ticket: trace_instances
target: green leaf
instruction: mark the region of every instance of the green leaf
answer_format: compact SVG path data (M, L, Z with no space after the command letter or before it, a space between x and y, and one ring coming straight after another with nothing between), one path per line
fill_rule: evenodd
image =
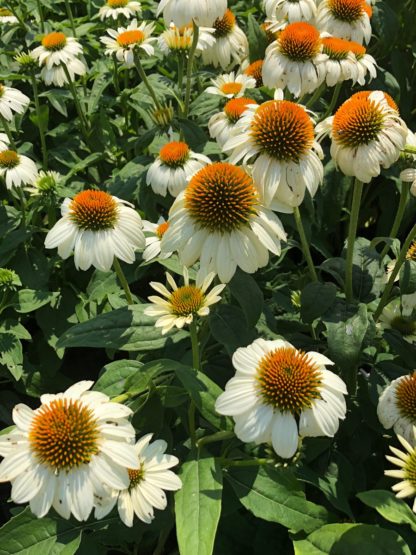
M143 365L140 361L126 359L124 360L118 360L104 366L97 381L96 382L93 389L106 394L106 395L113 396L119 395L126 392L126 380L137 373Z
M59 292L51 292L27 289L22 289L17 292L12 301L14 307L17 312L22 313L27 313L32 312L40 308L45 305L49 304L53 301L59 296Z
M247 324L250 327L254 327L257 323L263 310L264 300L263 293L252 276L238 269L232 280L229 284L229 288L232 295L239 303L245 315Z
M155 318L146 316L143 312L147 305L135 305L121 308L108 313L102 314L91 320L72 326L58 340L57 347L103 347L126 351L147 351L161 349L168 343L177 342L186 337L187 333L183 331L176 332L162 336L160 330L154 327Z
M226 347L228 353L232 355L238 347L245 346L252 342L255 337L254 329L250 330L248 329L245 316L243 312L239 307L230 305L219 305L211 315L209 320L211 332L213 336L218 342Z
M175 493L175 508L178 544L181 555L212 555L214 547L215 538L221 510L222 484L222 477L221 468L217 460L212 457L197 459L193 457L182 465L180 473L183 485L181 489Z
M20 379L22 375L23 352L21 343L17 336L12 332L0 332L0 365L5 365L16 381Z
M416 261L410 259L405 261L400 271L400 288L401 294L412 294L416 292Z
M331 521L331 516L323 507L306 500L298 482L294 475L288 470L265 468L240 468L232 467L227 474L227 478L236 494L245 508L249 510L257 517L267 521L279 523L294 532L304 531L310 532Z
M377 512L387 520L397 524L406 524L410 526L415 533L416 531L416 516L403 499L398 499L393 493L385 490L370 490L372 491L362 492L356 495L363 503L377 510Z
M265 32L263 31L253 15L249 14L248 18L247 35L248 40L249 44L249 58L251 62L264 59L267 46L267 38Z
M46 130L48 126L49 116L49 106L45 104L39 106L39 116L36 112L31 114L29 116L33 124L37 126L42 130Z
M304 540L294 541L294 545L295 555L350 555L354 553L365 555L369 554L374 555L411 555L409 548L402 539L396 532L371 525L363 524L329 524L315 531Z
M317 318L323 315L335 302L337 290L336 286L332 283L324 283L314 282L309 284L302 290L301 297L301 314L302 320L306 323L312 323Z
M380 263L380 256L368 239L363 238L359 238L354 242L353 265L353 289L355 298L364 302L368 302L377 298L385 285L385 274L383 266Z

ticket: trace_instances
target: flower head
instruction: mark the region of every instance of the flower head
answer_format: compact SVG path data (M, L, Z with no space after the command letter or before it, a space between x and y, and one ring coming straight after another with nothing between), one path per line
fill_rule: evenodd
M402 336L404 340L410 343L416 343L416 301L414 293L413 295L403 295L401 299L395 299L385 306L380 316L378 325L381 330L390 329L394 330Z
M227 98L240 97L244 95L246 89L255 88L256 86L256 80L244 74L240 74L236 75L234 71L230 73L221 75L216 78L211 80L213 86L208 87L205 92L211 94L223 96Z
M168 29L161 34L158 40L158 43L161 50L167 55L171 53L186 53L190 51L193 41L193 25L189 24L179 28L172 24L171 24ZM215 29L207 27L200 27L199 30L198 42L196 48L196 52L199 53L215 43Z
M368 72L371 79L376 77L376 63L373 57L366 53L366 48L358 43L334 37L327 37L322 39L323 47L323 51L328 57L326 64L326 82L328 86L333 86L338 83L347 80L352 80L354 84L357 82L361 85L365 85L365 78Z
M13 14L9 9L2 7L0 9L0 23L4 23L13 24L18 23L18 21L17 17L13 15Z
M225 144L232 136L237 123L243 115L249 105L258 105L255 101L249 98L243 97L230 99L224 107L224 111L213 115L210 120L208 126L211 137L215 138L220 147L223 148Z
M370 40L371 36L371 28L370 19L372 14L372 10L365 0L322 0L319 4L316 19L317 25L319 29L339 38L354 41L361 44L365 41L366 45Z
M345 418L346 408L344 396L347 392L344 382L325 367L334 363L330 360L317 352L301 352L285 340L266 341L258 338L248 347L238 349L233 356L233 364L236 369L236 374L227 384L224 393L220 395L216 402L216 410L221 414L231 416L235 419L235 433L243 442L271 443L276 453L283 458L291 458L297 451L299 437L334 436L338 429L339 421Z
M248 65L244 70L244 74L255 79L256 83L256 87L261 87L263 84L263 79L262 75L264 60L260 59L262 60L257 60Z
M383 392L379 400L377 410L378 417L384 428L389 429L393 427L395 433L402 436L408 441L412 443L414 439L413 433L413 429L416 424L416 372L409 375L402 376L392 381L388 387Z
M30 50L27 52L22 52L18 54L15 56L15 60L19 65L22 71L27 70L27 69L32 70L38 66L38 64L36 60L33 56Z
M387 470L383 473L387 476L401 479L400 482L392 486L392 489L398 498L416 497L416 448L412 446L415 442L416 433L416 429L413 427L413 438L411 444L403 437L399 435L397 437L406 451L402 451L390 445L390 449L394 456L388 455L386 457L388 461L400 468L391 470ZM413 511L416 512L416 498L413 504Z
M22 285L19 275L13 270L5 268L0 268L0 291L4 293L6 291L14 291L18 287Z
M12 121L13 117L13 112L21 114L25 111L30 102L29 98L17 89L13 88L0 84L0 114L8 121Z
M194 19L199 26L212 27L215 20L223 16L227 8L227 0L161 0L157 12L158 17L163 12L164 19L167 27L172 21L176 27L181 27L190 24Z
M316 0L264 0L264 9L268 17L277 20L286 20L290 23L301 21L308 21L313 20L316 14Z
M34 182L30 187L26 187L26 190L33 195L51 195L55 194L58 185L62 177L58 172L52 171L46 171L41 170L38 174Z
M14 150L9 149L6 144L0 144L0 176L4 178L7 188L10 189L14 186L17 187L27 184L32 184L36 178L38 171L34 162L29 158L20 154Z
M138 22L134 20L126 27L120 27L116 30L110 29L106 30L109 36L100 37L100 41L106 46L105 54L109 56L115 55L118 61L123 62L129 67L134 66L134 58L135 54L142 50L149 56L154 55L154 48L152 43L158 39L151 36L156 24L143 22L138 27Z
M103 20L107 18L111 18L117 20L119 16L123 16L127 19L137 16L141 14L141 3L133 0L107 0L105 4L99 8L99 13L100 19Z
M146 235L145 249L143 253L143 260L148 261L158 258L164 259L169 258L173 252L161 253L161 241L169 226L169 222L162 217L161 216L156 224L145 220L143 220L143 229Z

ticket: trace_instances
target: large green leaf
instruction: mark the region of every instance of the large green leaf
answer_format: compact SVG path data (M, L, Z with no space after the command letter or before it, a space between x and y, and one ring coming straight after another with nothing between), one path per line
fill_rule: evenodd
M222 486L222 472L218 462L214 457L196 458L192 454L190 459L182 465L180 474L183 484L182 488L175 494L175 508L178 544L181 555L211 555L213 551L216 533L221 510Z
M210 327L212 335L220 344L224 345L228 352L231 356L238 347L245 346L252 342L255 338L254 329L249 329L246 322L246 318L243 311L239 307L231 305L220 305L215 310L210 317Z
M22 313L28 313L34 311L51 302L58 297L59 293L57 292L40 291L28 289L22 289L18 291L12 301L14 307L17 312Z
M143 365L140 361L125 359L115 361L104 366L99 378L94 385L94 389L102 392L110 396L115 396L126 392L126 388L125 385L127 380L138 372Z
M372 491L362 492L356 495L363 503L375 509L388 521L398 524L406 524L410 526L415 533L416 531L416 516L406 503L402 500L397 498L393 493L385 490L370 490Z
M264 299L263 294L255 279L250 275L238 269L233 278L229 284L229 288L232 295L239 303L243 311L246 318L247 325L251 327L255 326L259 319L263 309Z
M335 302L337 290L336 286L332 283L311 282L302 290L301 297L301 314L302 320L306 323L312 323L317 318L323 315Z

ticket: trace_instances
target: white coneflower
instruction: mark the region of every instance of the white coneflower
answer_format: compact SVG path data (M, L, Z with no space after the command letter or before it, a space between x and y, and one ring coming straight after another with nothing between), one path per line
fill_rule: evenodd
M0 142L0 175L5 181L7 189L11 189L13 186L18 187L33 183L37 177L38 171L34 162L26 156L20 154L14 150L9 149L8 145L4 144L4 150Z
M7 23L11 24L18 23L18 21L17 17L13 15L13 14L9 9L2 7L0 9L0 24L3 23L3 24Z
M61 174L57 172L53 171L46 171L41 170L37 175L36 178L31 186L25 188L31 195L36 196L41 195L45 195L56 192L57 185L62 178Z
M414 295L403 295L401 299L395 299L386 305L379 318L378 327L383 330L390 329L397 331L402 336L404 340L410 343L416 343L416 299Z
M249 47L247 37L237 24L235 17L231 10L227 10L223 17L217 19L213 24L215 31L215 36L216 40L213 45L205 49L202 53L202 61L207 65L211 64L215 67L221 66L221 68L225 70L230 68L230 65L234 66L241 63L248 55Z
M414 439L413 432L414 425L416 424L416 374L415 372L410 375L402 376L392 381L388 387L383 392L379 399L377 410L377 414L380 421L384 428L388 429L393 428L395 433L403 437L412 444Z
M215 139L221 148L223 148L225 143L230 139L235 129L237 123L242 116L249 105L258 105L255 101L248 98L242 97L240 98L235 98L228 101L224 108L223 112L213 115L210 119L208 125L210 136Z
M101 271L110 271L115 257L128 263L135 262L135 250L143 250L145 243L141 219L131 204L127 202L102 191L88 190L78 193L72 200L66 197L61 208L62 217L48 233L44 243L46 248L58 248L58 253L64 260L74 253L74 262L77 269L86 270L92 265Z
M172 254L173 252L161 253L161 241L169 226L169 222L162 217L161 216L156 224L143 219L143 230L146 234L145 245L145 249L142 256L145 261L149 261L155 258L168 259Z
M338 429L340 420L344 419L346 414L346 405L344 397L347 393L346 385L338 376L325 367L335 364L321 353L299 351L288 342L280 339L272 341L257 339L247 347L238 349L231 358L237 373L227 384L224 392L217 399L215 407L220 414L231 416L235 419L235 433L243 442L271 443L276 453L283 458L292 458L298 449L299 437L334 436Z
M155 193L164 196L169 192L174 197L184 190L190 177L207 164L211 163L210 159L204 155L191 151L188 145L183 142L173 141L163 146L160 151L158 157L148 170L146 180L147 184L150 185Z
M306 189L314 196L323 177L323 168L321 160L323 154L320 145L315 141L313 121L302 106L286 100L273 100L258 106L250 104L236 125L233 135L224 146L224 150L231 151L230 161L235 164L241 160L246 163L253 158L252 174L256 186L265 204L279 211L290 212L303 201Z
M198 274L195 284L190 284L188 271L185 266L183 270L184 280L184 286L178 286L172 276L167 272L166 274L167 280L172 290L167 289L163 284L155 282L150 282L150 286L163 297L150 296L149 300L152 304L145 309L144 313L149 316L156 317L155 327L161 328L162 335L168 333L173 327L182 328L186 325L191 324L196 316L204 317L208 315L210 311L210 307L221 300L220 294L225 287L225 284L220 284L212 288L212 291L207 292L215 276L215 273L209 273L202 280Z
M365 85L365 79L368 72L370 77L369 81L376 77L376 69L377 65L375 59L370 55L366 53L366 48L358 43L334 37L326 37L322 38L323 48L323 53L328 56L328 60L325 62L326 66L326 82L328 86L333 86L346 80L352 80L354 85L357 81L361 85Z
M256 81L255 79L244 74L235 74L235 71L228 74L223 74L214 79L211 79L212 85L205 90L206 93L223 96L227 98L242 97L247 89L254 88L256 87Z
M402 451L390 445L390 449L394 456L388 455L386 457L391 463L399 467L398 469L387 470L383 473L387 476L400 479L400 482L392 486L392 489L398 498L416 497L416 449L414 445L416 441L416 429L415 427L411 444L406 439L399 435L397 437L406 451ZM416 498L413 502L412 509L416 514Z
M12 485L11 498L16 503L30 503L31 510L37 517L44 517L52 506L60 516L67 519L72 515L79 521L87 520L93 507L96 487L100 484L119 490L127 488L130 482L127 468L139 469L140 465L132 442L135 435L134 429L127 419L133 412L124 405L111 402L108 396L96 391L88 391L94 383L90 381L80 381L62 393L41 395L41 407L34 410L23 404L16 405L13 410L13 420L16 426L10 433L0 436L0 454L5 458L0 465L0 482L10 481Z
M263 84L263 77L262 75L264 60L260 59L255 61L248 65L242 64L244 70L244 74L248 75L248 76L253 78L256 82L256 87L261 87Z
M277 40L270 45L267 49L262 71L264 85L271 88L282 89L286 87L296 98L315 91L325 79L325 63L327 56L322 53L322 43L319 31L311 24L304 22L296 22L288 25L278 36Z
M372 15L372 10L365 0L322 0L319 4L316 19L316 24L319 29L339 38L355 41L360 44L369 42L371 37L371 28L370 19Z
M172 53L188 53L191 49L193 42L193 25L189 25L179 28L172 24L171 23L170 27L161 34L158 39L158 45L164 54L169 55ZM196 48L196 53L198 54L215 43L215 28L201 27L199 29L198 42Z
M8 121L12 121L13 117L13 112L21 114L25 111L30 102L29 98L17 89L13 88L0 84L0 114Z
M105 4L99 8L99 16L102 21L106 18L112 18L115 20L117 20L119 16L123 16L127 19L137 16L141 14L141 3L133 0L107 0Z
M204 168L192 177L187 188L178 196L169 213L169 227L162 240L162 251L178 251L182 264L190 266L200 259L200 275L204 276L211 272L217 273L221 282L226 283L230 281L238 267L249 273L253 273L268 263L270 251L278 256L281 251L281 241L286 241L286 235L278 217L261 203L251 178L242 168L226 163L215 163Z
M149 56L154 54L154 48L152 43L158 39L151 36L156 24L143 22L138 26L138 21L134 20L126 27L120 27L116 30L110 29L107 30L109 37L105 36L100 38L101 42L106 46L105 54L109 56L115 55L118 61L123 62L129 67L134 66L134 57L136 49L141 49Z
M216 19L222 17L227 9L227 0L161 0L157 12L158 17L163 12L164 19L167 27L172 21L176 27L181 27L190 23L195 20L198 26L202 26L211 27Z
M381 91L364 91L352 95L338 110L335 115L328 118L319 124L316 129L319 136L329 133L332 139L331 155L336 164L345 175L353 176L365 183L370 182L372 178L379 175L381 171L381 167L388 168L397 161L406 143L407 127L399 115L397 106L388 94Z
M307 22L315 18L316 12L316 0L264 0L264 9L268 18L274 18L277 20L285 20L290 23L294 22L303 21Z

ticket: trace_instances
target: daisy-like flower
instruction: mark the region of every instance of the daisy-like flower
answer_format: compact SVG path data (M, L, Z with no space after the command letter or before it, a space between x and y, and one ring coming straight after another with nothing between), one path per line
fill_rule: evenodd
M94 383L90 381L80 381L64 392L55 395L47 394L41 396L41 406L34 410L23 404L16 405L13 410L13 420L16 426L10 433L0 436L0 454L5 458L0 465L0 482L10 481L12 485L11 499L16 503L29 503L33 513L41 518L53 507L61 517L68 519L71 514L79 521L87 520L93 507L96 486L102 484L121 491L130 485L127 468L139 470L140 466L133 444L135 430L126 418L133 413L126 405L111 402L107 395L94 391L88 391Z
M315 91L325 79L325 64L327 57L322 51L322 43L319 31L311 24L304 22L297 22L289 25L279 34L278 39L267 48L263 68L263 83L270 88L282 89L286 87L296 98Z
M120 27L116 30L110 29L107 30L109 37L104 36L100 38L101 42L106 46L105 54L109 56L115 55L118 61L123 62L129 67L134 66L134 58L135 52L139 49L143 50L146 54L150 56L154 54L154 48L152 43L158 39L151 36L156 24L143 22L138 26L138 21L134 20L126 27Z
M38 172L36 165L31 159L26 156L20 154L14 150L9 149L8 146L0 142L0 175L5 181L7 189L11 189L13 186L18 187L27 184L32 184L36 179Z
M316 19L316 23L318 28L336 37L357 42L358 44L369 43L371 36L371 28L370 19L372 15L372 9L368 3L364 0L322 0L319 4Z
M155 161L149 168L146 179L147 184L150 185L155 193L165 197L168 191L174 197L184 190L190 177L207 164L211 163L210 159L204 155L191 151L187 143L174 141L166 144L161 149L158 157Z
M237 24L235 15L228 9L222 17L215 20L213 26L215 29L215 35L216 41L213 46L209 47L202 52L202 59L204 64L216 67L220 66L224 70L228 69L230 65L234 66L242 62L248 55L248 41L246 36Z
M169 55L172 53L188 53L191 49L193 42L193 24L178 28L172 23L168 29L162 33L158 39L158 43L159 47L165 55ZM199 53L215 43L215 28L201 27L199 29L198 42L196 48L196 53Z
M381 330L392 329L400 333L404 340L410 343L416 343L416 302L415 295L403 295L401 299L395 299L386 305L381 314L379 319L378 326Z
M41 170L38 174L35 180L31 186L25 188L31 195L35 196L53 194L56 190L58 184L62 177L58 172L52 171L46 171Z
M192 177L187 188L177 198L170 210L169 219L170 225L162 240L162 251L178 251L182 263L187 266L192 266L199 258L201 277L215 271L222 283L230 282L238 266L247 273L254 273L258 268L267 265L270 251L279 256L281 251L281 241L286 241L286 235L278 217L261 203L251 177L241 168L228 163L215 163L204 168Z
M223 148L224 144L230 139L237 123L244 113L248 105L258 105L254 100L243 97L241 98L235 98L228 101L224 108L223 112L213 115L210 120L208 126L211 138L215 138L220 147Z
M149 261L157 257L163 259L169 258L173 252L161 253L161 241L169 226L169 222L162 217L161 216L156 224L145 220L143 220L143 229L146 234L145 245L145 249L143 253L143 258L145 261Z
M284 100L273 100L259 105L250 105L236 125L233 135L224 146L224 150L231 150L230 162L236 163L241 160L245 163L254 158L252 173L255 184L265 205L279 211L290 212L303 201L306 189L314 196L323 177L323 168L321 160L323 156L321 146L314 140L314 125L306 110L300 105Z
M416 448L414 447L416 435L416 428L414 428L413 437L410 444L403 436L396 436L406 451L402 451L392 446L389 447L394 456L386 455L388 461L400 468L398 469L387 470L383 473L387 476L400 479L400 482L392 486L392 489L398 498L416 497ZM416 498L413 503L412 509L416 514Z
M264 60L255 60L257 61L253 62L247 66L244 70L244 74L255 79L256 83L256 87L260 87L263 86L263 79L262 72L263 68Z
M163 440L157 440L150 444L153 434L148 434L137 441L134 447L139 463L139 469L128 469L129 481L129 487L120 492L114 491L109 495L96 496L94 517L101 520L110 512L117 502L118 512L123 523L127 526L133 527L134 513L142 521L148 524L154 519L154 508L164 510L167 505L167 498L164 490L171 491L178 491L182 486L181 479L169 469L178 464L179 460L174 456L165 453L168 444Z
M72 81L76 75L82 75L86 73L86 66L83 61L78 58L82 55L82 47L78 41L72 37L67 37L63 32L53 32L46 35L42 38L41 45L37 47L31 52L31 56L37 60L40 66L43 66L41 72L41 76L47 85L53 84L57 86L61 87L68 83L68 78L63 67L64 64Z
M212 288L211 292L207 292L215 276L215 273L209 273L202 280L198 274L195 284L190 284L188 271L185 266L183 270L184 280L184 286L178 286L172 276L166 271L167 280L173 291L169 291L163 284L156 282L150 282L150 286L164 297L154 296L150 296L149 301L153 304L146 308L144 312L146 315L158 318L154 326L160 328L162 335L168 333L173 327L182 328L187 324L191 324L196 316L204 317L208 315L210 311L210 307L221 300L220 294L225 287L225 284L220 284Z
M235 419L235 433L243 442L272 443L274 451L282 458L290 458L297 452L299 437L334 436L338 429L340 420L344 419L346 414L346 405L344 397L347 393L346 385L338 376L325 367L335 364L322 354L315 352L302 352L286 341L280 339L272 341L257 339L247 347L237 349L232 359L237 374L226 384L225 392L220 395L216 402L216 410L221 414L231 416Z
M161 0L157 12L158 17L163 11L164 21L168 27L172 21L176 27L181 27L190 23L194 20L200 26L212 27L215 20L223 16L227 9L227 0Z
M13 88L0 84L0 114L8 121L12 121L13 117L13 112L21 114L25 111L30 102L29 98L17 89Z
M396 435L400 435L410 442L414 442L413 429L416 423L416 374L415 372L410 375L402 376L392 381L388 387L383 392L379 399L377 410L377 414L380 422L385 429L393 428Z
M46 248L58 248L58 253L61 258L66 259L74 252L74 262L77 269L86 270L92 265L101 271L110 271L115 257L128 263L133 263L135 259L135 251L144 249L145 239L142 229L142 220L131 204L105 192L93 190L86 190L79 193L72 199L66 198L63 203L61 209L62 217L48 233L44 243Z
M316 12L316 0L264 0L264 9L268 18L274 18L278 20L287 20L289 23L301 21L309 21L315 18Z
M140 2L135 1L131 0L107 0L105 4L99 9L99 16L102 21L106 18L111 18L117 20L119 16L123 16L127 19L137 16L141 14L141 6Z
M361 85L365 85L365 78L368 72L370 77L369 81L376 77L376 69L377 65L375 59L370 55L366 53L366 48L358 43L334 37L327 37L322 39L323 47L323 53L329 57L326 63L326 84L330 87L346 80L352 80L354 84L357 82Z
M381 91L363 91L353 95L339 107L335 115L328 118L319 124L316 129L319 136L329 133L332 139L331 155L338 167L345 175L354 176L366 184L373 178L381 173L381 167L388 168L397 161L406 143L407 129L406 125L400 117L397 106L393 100L388 94Z
M209 86L205 91L207 93L223 96L227 98L242 97L247 89L256 88L256 80L253 78L245 74L235 74L235 71L228 74L223 74L214 79L211 80L213 86Z
M0 24L3 23L7 23L11 24L18 23L18 19L14 16L12 12L6 8L1 7L0 10Z

